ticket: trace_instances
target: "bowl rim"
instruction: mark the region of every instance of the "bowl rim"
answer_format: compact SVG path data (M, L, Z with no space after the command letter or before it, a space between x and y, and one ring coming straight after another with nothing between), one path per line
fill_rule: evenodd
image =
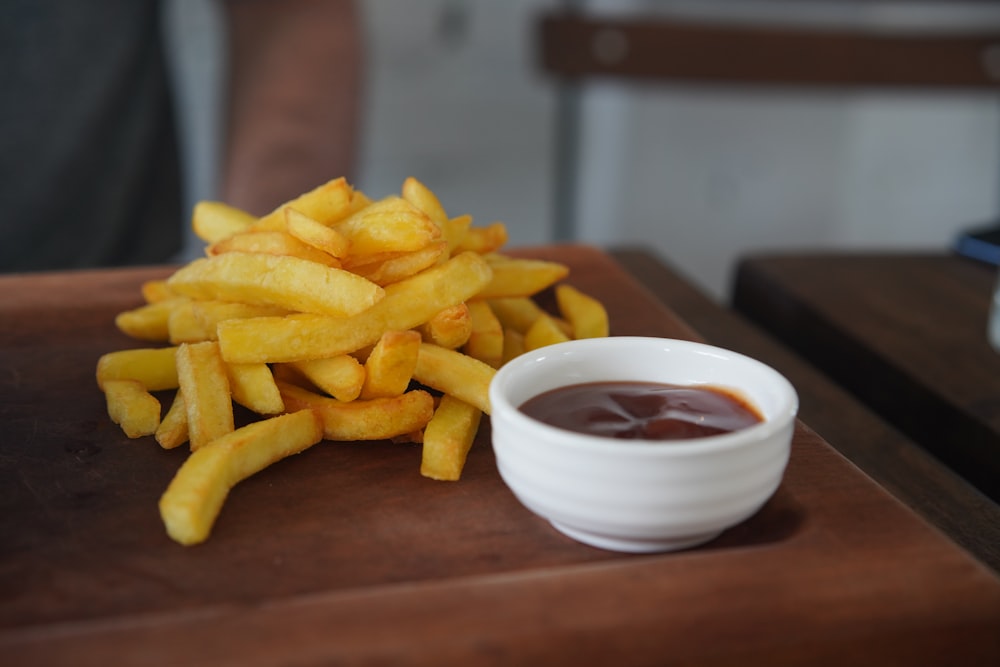
M774 368L752 357L735 351L701 342L675 338L643 336L610 336L601 338L578 339L554 344L525 353L500 367L488 387L494 423L499 412L518 429L539 429L547 435L548 444L596 453L607 453L612 450L619 455L648 456L661 456L668 452L678 456L724 451L750 445L767 439L794 424L799 406L798 394L791 382ZM661 345L669 344L676 349L721 355L746 363L771 376L783 390L784 396L775 415L749 427L722 434L693 438L666 440L628 440L577 432L547 424L525 414L502 393L501 388L521 366L539 362L539 355L549 355L572 348L584 351L622 345ZM628 378L609 378L596 381L632 381ZM703 383L703 386L726 387L720 383Z

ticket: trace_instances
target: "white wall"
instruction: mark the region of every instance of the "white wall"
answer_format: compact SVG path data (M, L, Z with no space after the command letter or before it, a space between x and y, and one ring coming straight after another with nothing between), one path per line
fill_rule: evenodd
M417 177L436 192L450 214L470 213L478 225L500 220L508 225L514 245L545 243L551 238L554 99L551 85L537 73L532 49L533 21L538 9L553 3L528 0L505 1L471 0L370 0L364 3L370 55L360 187L375 196L397 192L406 176Z
M957 229L994 217L1000 208L1000 115L992 95L881 95L858 92L810 94L773 91L739 92L721 87L675 86L627 86L603 84L589 87L585 96L578 239L599 244L641 243L653 248L710 294L724 298L732 265L742 253L756 249L826 247L947 247ZM514 245L545 243L553 238L555 86L535 67L533 23L538 11L555 3L548 0L366 0L363 4L369 55L359 186L374 197L396 192L407 175L419 177L438 193L450 213L471 213L477 222L506 221ZM900 2L875 11L868 3L702 2L654 0L600 1L601 8L642 7L687 14L739 11L745 20L802 20L786 11L789 6L805 7L810 19L904 29L931 26L960 30L990 22L1000 27L1000 3L934 5L931 9ZM177 48L203 82L191 105L211 94L211 59L192 57L183 42L197 42L213 15L190 20L208 0L171 0L187 8L186 36ZM197 194L206 193L206 177L198 177ZM193 142L210 154L211 140Z
M589 154L590 165L623 164L618 173L590 173L596 188L609 189L608 180L614 179L618 194L581 205L580 236L601 244L648 243L711 294L721 297L727 292L733 266L739 256L754 250L829 248L947 248L958 230L996 217L1000 190L1000 127L995 100L982 95L940 98L839 95L740 94L706 89L632 90L620 122L628 136L623 157L603 161L600 154ZM593 188L583 183L582 201ZM594 96L622 93L594 90ZM604 131L591 127L589 131L598 136Z
M758 250L834 248L947 248L958 230L1000 215L1000 121L995 94L878 93L873 91L807 92L685 85L630 85L599 83L589 86L583 107L584 161L577 205L579 238L602 244L639 243L655 248L677 268L712 295L726 298L734 264L742 254ZM850 25L885 30L939 29L960 31L992 24L1000 33L1000 5L918 5L898 2L875 8L869 3L706 2L700 3L649 0L637 3L668 15L709 18L724 16L752 22L766 19L825 25ZM595 2L604 10L618 2Z
M180 130L180 150L184 170L182 175L186 210L190 211L197 201L218 198L218 167L220 158L221 112L226 69L224 24L220 6L213 0L167 0L162 6L166 47L174 87L177 92L177 120ZM203 254L204 243L193 234L189 219L182 220L186 243L177 261L185 261Z

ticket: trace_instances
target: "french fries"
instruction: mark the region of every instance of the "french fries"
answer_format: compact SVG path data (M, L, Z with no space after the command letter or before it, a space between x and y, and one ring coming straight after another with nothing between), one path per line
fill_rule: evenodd
M509 297L505 298L497 298L489 300L490 307L505 329L516 331L522 334L526 333L531 326L544 312L536 302L527 297Z
M191 225L206 245L206 256L178 268L170 277L140 286L145 304L117 315L116 326L134 339L164 345L110 352L98 359L96 376L111 418L131 439L151 435L164 450L188 445L189 454L159 502L166 533L183 546L206 540L230 490L238 481L320 441L384 441L421 447L420 475L435 480L458 480L489 404L488 387L498 367L527 350L571 338L609 335L607 314L600 302L564 282L569 268L557 262L521 259L501 253L509 235L503 222L477 227L469 215L451 216L431 189L412 177L405 180L400 194L374 200L337 177L257 218L220 202L200 202L195 208ZM557 312L546 312L534 298L553 287ZM238 428L234 404L250 410L251 422ZM165 412L154 392L175 392Z
M420 471L422 475L439 480L455 481L459 479L468 453L473 443L482 415L481 410L446 393L424 431L421 466Z
M325 439L336 441L364 441L389 439L408 434L424 427L432 418L434 407L434 398L425 390L412 390L398 396L345 402L321 395L293 385L279 383L283 399L290 410L311 409L321 418Z
M333 227L348 239L352 253L360 255L369 255L379 253L417 251L441 236L440 230L426 214L409 202L399 197L391 196L365 207Z
M163 449L172 449L180 446L187 442L189 437L186 407L182 392L178 389L168 410L161 420L154 434L156 440Z
M381 287L358 275L299 257L251 252L228 252L216 256L198 259L180 269L168 279L168 286L180 294L195 298L242 302L250 304L279 306L290 310L344 317L364 311L379 301L385 294Z
M465 345L471 335L473 326L468 303L463 302L444 309L433 316L425 323L418 328L425 341L450 349L455 349Z
M107 380L104 384L108 413L113 422L121 426L124 433L130 438L137 438L155 433L160 424L160 413L161 407L159 401L146 390L142 383L136 380L119 379L117 380Z
M421 335L414 331L397 331L391 330L384 333L366 359L364 367L364 380L360 395L364 399L393 397L404 393L413 377L421 342Z
M340 177L331 180L278 207L252 224L250 228L258 230L283 230L286 225L286 209L290 208L321 223L328 225L340 220L352 211L356 194L344 178Z
M291 366L315 386L340 401L352 401L360 395L366 380L365 367L354 357L348 354L340 354L334 356L297 362L293 362Z
M570 338L561 328L555 318L547 314L542 313L535 321L525 333L523 338L525 349L529 351L550 345L570 340Z
M279 230L243 231L211 244L206 250L209 256L219 255L229 252L237 252L291 256L337 268L341 267L339 260L331 254L312 245L287 232Z
M250 424L219 438L190 455L181 467L161 498L159 504L160 513L170 537L185 546L202 542L207 538L229 492L235 484L281 459L300 452L321 441L323 436L320 419L312 410L306 409Z
M195 450L234 430L231 388L225 366L219 354L217 343L208 341L178 346L176 353L176 362L180 390L184 395L191 449Z
M468 304L471 326L471 330L468 338L464 346L465 353L495 368L499 368L503 361L504 339L504 331L500 321L487 302L483 301L475 301Z
M418 327L445 308L456 305L468 299L489 282L492 274L487 263L477 254L466 252L405 280L386 287L384 299L352 317L337 317L303 314L287 316L228 320L218 324L218 334L223 356L227 361L236 363L298 361L349 353L375 343L386 330L404 330Z
M178 388L179 384L174 346L165 348L143 348L115 351L104 354L98 360L96 374L98 386L103 389L107 381L125 379L139 381L146 390L151 392Z
M234 234L250 229L256 220L255 216L221 202L202 201L195 204L192 219L192 227L196 235L202 240L208 243L214 243Z
M344 257L348 252L350 243L347 238L337 231L306 215L289 206L285 208L286 229L292 236L332 257L339 258Z
M488 414L490 410L488 391L489 385L496 370L483 362L459 352L428 343L421 343L413 376L420 383L471 404Z
M486 299L532 296L553 285L567 276L569 272L568 267L560 263L526 259L505 259L490 262L493 273L492 281L477 294L477 298Z
M166 341L170 339L170 331L169 324L172 313L178 309L187 305L190 301L184 297L168 297L119 314L115 319L115 324L119 330L133 338L153 342Z
M284 406L270 367L265 364L225 364L226 373L233 401L261 415L269 415L278 414L284 412Z
M586 338L607 337L609 333L609 325L607 313L602 304L591 296L587 295L570 285L562 284L556 287L555 294L559 308L572 328L573 336L577 338Z
M422 249L409 252L402 252L363 256L348 260L349 264L346 268L382 286L400 281L441 262L449 256L449 250L447 242L432 242Z

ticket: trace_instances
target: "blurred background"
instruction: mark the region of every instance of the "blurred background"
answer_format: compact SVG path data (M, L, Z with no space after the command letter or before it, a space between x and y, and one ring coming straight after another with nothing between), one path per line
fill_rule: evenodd
M724 300L735 260L747 252L788 248L949 248L959 230L994 220L1000 207L1000 99L993 90L880 90L865 88L795 89L714 84L588 80L572 93L573 112L567 116L566 88L539 66L539 14L567 3L538 0L366 0L361 3L366 44L365 81L357 187L376 198L398 192L404 178L412 174L433 189L451 214L470 213L478 223L506 222L513 246L573 240L606 246L642 244L711 295ZM856 27L885 31L1000 31L1000 2L852 2L603 0L570 4L605 16L648 13L702 20L763 21ZM187 205L215 197L218 185L212 178L218 158L218 103L224 69L221 24L211 0L169 0L167 25L173 72L182 85L181 111ZM573 121L572 188L567 191L556 167L566 157L565 128Z

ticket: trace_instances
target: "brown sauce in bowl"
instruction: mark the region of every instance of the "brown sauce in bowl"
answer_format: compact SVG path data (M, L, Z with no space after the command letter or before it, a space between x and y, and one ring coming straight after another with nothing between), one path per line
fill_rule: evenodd
M533 397L519 407L522 412L533 418L553 426L576 432L611 438L641 440L673 440L705 437L739 430L761 422L762 418L758 411L742 398L721 388L685 386L658 383L613 381L585 383L558 388Z

